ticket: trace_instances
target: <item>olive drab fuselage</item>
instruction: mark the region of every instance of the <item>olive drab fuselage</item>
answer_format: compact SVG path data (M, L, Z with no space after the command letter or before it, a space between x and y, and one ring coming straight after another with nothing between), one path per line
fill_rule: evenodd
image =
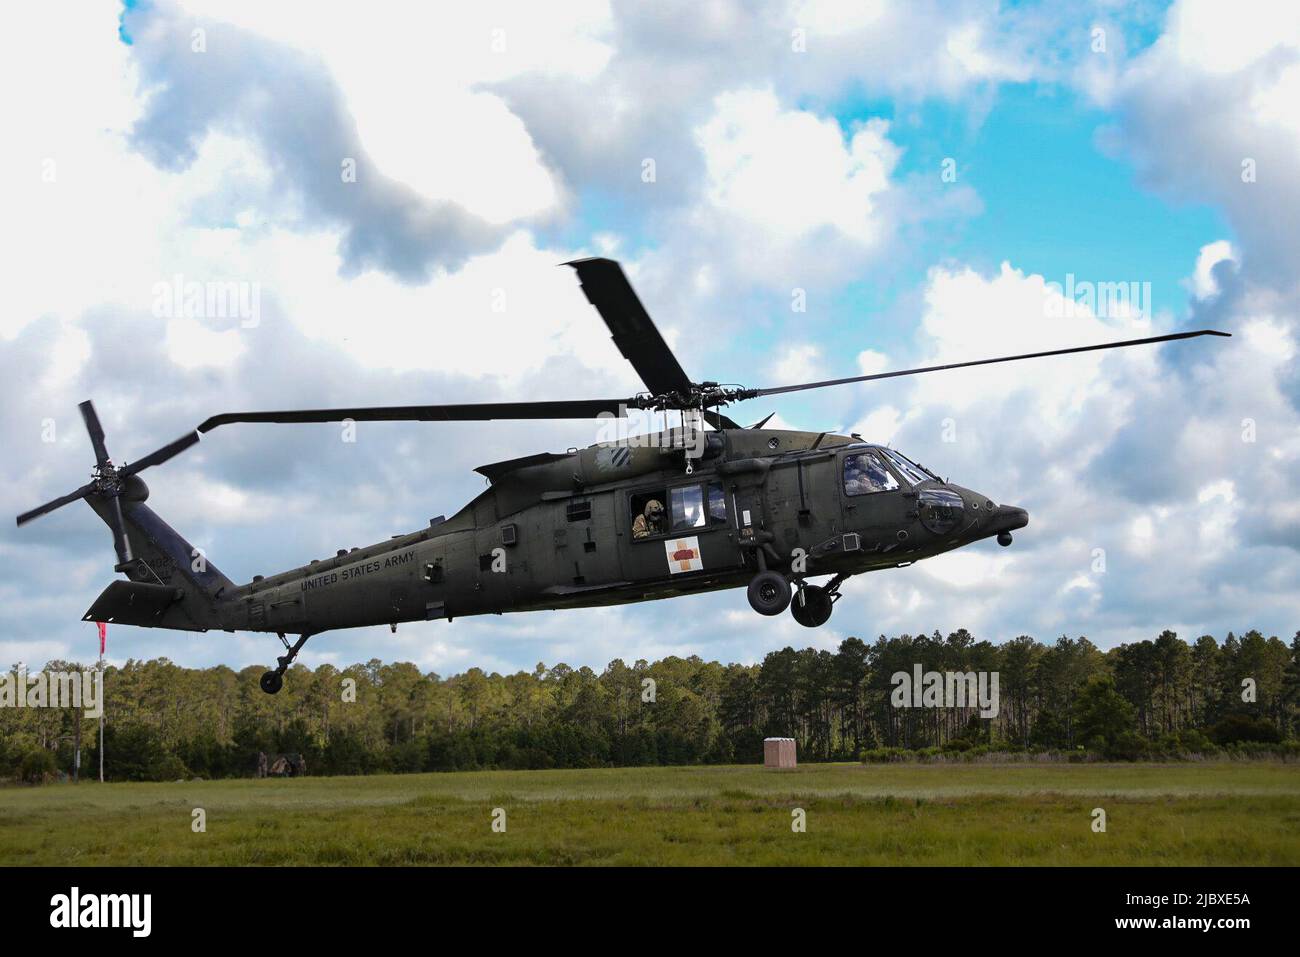
M157 623L164 627L312 634L344 628L501 613L619 604L747 585L760 567L779 570L794 580L901 566L1026 524L1023 510L999 507L982 495L915 473L910 478L886 458L891 452L849 436L763 429L708 432L702 455L689 460L680 448L604 444L566 454L543 454L480 468L493 484L456 514L419 531L224 590L207 607L183 601ZM633 522L651 496L664 504L666 531L634 538ZM878 489L859 488L856 470L866 461L881 479ZM937 494L949 496L936 507L925 503Z

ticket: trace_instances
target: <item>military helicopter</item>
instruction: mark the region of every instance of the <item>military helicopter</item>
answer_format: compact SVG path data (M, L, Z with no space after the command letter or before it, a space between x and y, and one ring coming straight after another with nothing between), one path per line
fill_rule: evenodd
M947 481L900 452L851 435L763 428L770 417L744 428L719 410L732 403L807 390L996 363L1227 334L1205 330L768 388L751 388L690 379L659 332L617 262L600 257L567 262L648 391L627 398L226 413L213 416L182 437L131 464L114 465L107 452L104 432L90 400L79 405L97 459L90 483L17 517L19 525L83 498L112 531L120 579L109 584L82 619L193 631L214 629L276 633L285 649L276 669L265 672L259 684L270 695L282 689L283 675L310 637L331 630L495 613L615 605L744 586L752 609L769 617L789 610L801 626L818 627L829 619L846 580L864 572L902 566L991 537L1005 547L1028 522L1027 511ZM680 413L681 425L559 453L544 452L480 466L489 487L449 518L433 518L426 528L236 585L145 504L149 490L138 474L195 445L201 434L231 423L310 423L358 421L481 421L503 419L621 419L632 409Z

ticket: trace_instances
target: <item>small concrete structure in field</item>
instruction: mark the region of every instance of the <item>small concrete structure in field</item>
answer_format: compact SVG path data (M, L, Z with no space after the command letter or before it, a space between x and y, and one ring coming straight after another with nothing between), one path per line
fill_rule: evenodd
M770 768L796 768L796 744L793 738L774 738L764 738L764 766Z

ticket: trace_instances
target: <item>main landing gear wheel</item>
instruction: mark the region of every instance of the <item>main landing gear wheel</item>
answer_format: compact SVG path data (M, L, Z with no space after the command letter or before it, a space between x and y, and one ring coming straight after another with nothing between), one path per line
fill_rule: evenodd
M264 672L258 682L263 692L273 695L278 693L283 685L283 675L313 633L302 633L296 642L291 645L283 633L277 634L286 650L286 654L277 658L278 664L277 669Z
M775 571L768 570L757 573L748 586L747 596L752 608L759 613L768 616L775 616L784 611L790 604L792 595L791 585L784 575Z
M805 585L794 596L789 608L793 617L798 623L806 627L819 627L830 619L833 608L833 601L827 589L821 586Z

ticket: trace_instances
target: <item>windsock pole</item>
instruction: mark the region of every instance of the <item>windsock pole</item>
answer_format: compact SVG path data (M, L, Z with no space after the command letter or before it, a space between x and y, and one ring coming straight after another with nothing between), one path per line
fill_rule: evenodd
M97 622L100 642L99 669L100 673L100 691L101 697L99 723L99 782L104 783L104 705L103 674L107 627L106 622Z

